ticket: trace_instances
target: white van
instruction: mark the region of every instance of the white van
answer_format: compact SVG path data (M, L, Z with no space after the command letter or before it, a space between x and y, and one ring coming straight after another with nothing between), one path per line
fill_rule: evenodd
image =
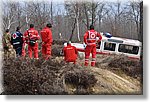
M103 35L102 38L101 42L98 44L97 45L97 50L96 48L97 54L122 54L126 55L130 58L136 59L140 59L141 51L142 43L140 41L136 40L123 38L115 37L109 37L109 38ZM86 51L85 50L86 45L85 44L75 43L71 43L71 45L76 47L78 49L79 53L82 52Z

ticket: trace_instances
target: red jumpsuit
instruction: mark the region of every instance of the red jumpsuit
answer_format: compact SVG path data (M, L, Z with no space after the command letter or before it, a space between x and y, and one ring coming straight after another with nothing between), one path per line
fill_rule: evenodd
M47 27L43 28L43 30L39 33L41 33L42 43L42 54L43 58L47 60L51 55L51 46L53 41L51 29Z
M63 48L64 56L65 58L63 59L67 62L74 62L74 65L76 63L77 55L78 52L77 51L76 47L72 46L71 45L70 43L68 46L67 44L67 46Z
M26 55L26 50L25 52L26 48L25 47L26 43L24 37L23 39L24 43L23 41L22 52L22 56L25 57Z
M36 40L36 41L40 39L40 36L38 35L38 31L33 28L31 28L25 32L24 35L24 43L27 43L28 45L28 53L30 58L32 58L32 50L34 53L34 58L38 59L38 42L36 42L34 46L31 46L29 43L29 36L31 40L32 39Z
M84 35L84 40L85 44L87 44L86 48L85 49L85 66L88 66L90 53L92 53L92 57L91 66L95 66L96 58L96 37L100 37L99 38L98 42L101 42L99 41L103 38L102 37L99 33L94 30L91 30L87 31Z

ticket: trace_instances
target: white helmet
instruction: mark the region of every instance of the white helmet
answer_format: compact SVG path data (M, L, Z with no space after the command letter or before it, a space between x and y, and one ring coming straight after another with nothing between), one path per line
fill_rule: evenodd
M96 37L96 41L100 40L99 39L99 37Z

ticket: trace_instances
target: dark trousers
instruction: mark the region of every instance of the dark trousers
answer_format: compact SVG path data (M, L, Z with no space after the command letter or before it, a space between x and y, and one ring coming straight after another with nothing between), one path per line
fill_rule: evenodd
M19 47L15 47L16 54L17 56L21 56L22 54L22 46L17 46Z

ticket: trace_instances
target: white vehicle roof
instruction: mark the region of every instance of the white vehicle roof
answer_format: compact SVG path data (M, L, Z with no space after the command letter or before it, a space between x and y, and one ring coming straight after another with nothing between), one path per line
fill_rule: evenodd
M80 43L71 43L71 45L76 47L77 48L84 49L85 47L85 45ZM67 46L67 43L64 43L64 46Z
M107 38L106 36L102 35L102 41L112 42L116 42L117 43L118 42L119 43L132 45L137 46L142 46L142 43L141 42L137 40L129 39L124 38L116 37Z

